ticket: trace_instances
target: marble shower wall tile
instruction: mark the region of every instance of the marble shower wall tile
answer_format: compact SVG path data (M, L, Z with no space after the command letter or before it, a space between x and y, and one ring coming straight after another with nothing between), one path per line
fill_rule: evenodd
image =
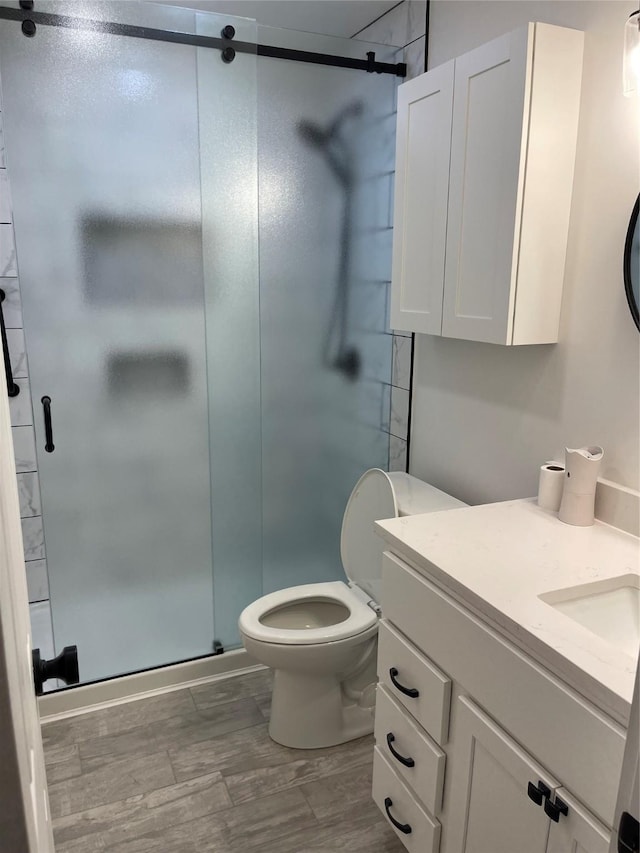
M8 177L6 169L0 167L0 223L12 223L11 206Z
M9 224L0 224L0 276L13 277L17 276L17 267L16 256L13 233L13 226Z
M28 473L21 473L17 475L21 519L22 518L32 517L41 515L41 502L38 475L35 471Z
M36 517L26 518L21 519L25 561L45 559L43 523L41 515Z
M391 275L392 229L381 230L381 231L355 235L352 244L353 269L357 280L372 281L391 281Z
M404 47L407 41L409 14L408 1L404 1L373 22L355 36L359 40L398 47Z
M391 392L391 406L390 433L396 437L406 439L408 435L409 397L409 391L402 388L392 387Z
M18 473L31 472L37 470L37 461L35 443L35 434L33 426L17 426L12 428L12 436L13 440L16 469Z
M380 427L383 431L388 433L390 430L391 406L391 385L383 385L382 388L381 404L380 419Z
M357 189L357 208L360 214L358 218L358 231L379 230L392 228L392 205L391 201L393 197L392 180L392 173L388 172L365 178Z
M407 75L406 79L412 79L424 73L425 55L425 49L426 39L424 35L419 38L408 45L404 50L404 61L407 65Z
M389 471L407 471L407 441L398 437L391 435L389 445Z
M350 312L353 318L351 326L355 331L385 332L387 320L389 284L385 282L359 282L354 284L351 294Z
M12 370L14 379L27 378L27 363L24 333L22 329L7 329L6 332Z
M426 0L405 0L357 34L356 38L360 40L399 47L403 47L425 33L426 25Z
M49 592L47 568L46 560L35 560L25 563L27 580L28 594L30 603L47 601L49 598Z
M30 615L32 638L32 649L40 648L40 653L42 658L47 659L54 657L54 648L52 622L50 605L48 601L30 604ZM46 685L51 689L51 681Z
M9 398L9 404L11 420L11 425L14 427L30 425L33 423L33 419L29 383L27 379L20 379L17 383L20 388L20 392L17 396Z
M392 378L392 385L406 389L410 389L411 374L412 339L399 335L393 335L393 355Z
M6 295L2 305L6 329L21 329L23 325L19 283L17 278L0 278L0 287Z
M2 115L0 112L0 168L5 168L6 166L5 150L3 130L1 121Z
M359 351L362 363L362 379L375 381L388 384L391 378L392 344L391 336L384 333L376 333L365 332L353 335L352 343Z
M426 0L408 0L408 14L407 31L408 37L405 45L426 34L426 18L427 4Z
M409 391L411 382L412 334L401 330L396 331L389 328L388 293L385 330L393 342L393 351L391 385L385 391L381 422L382 429L389 433L389 470L407 470L407 442L409 411ZM407 63L407 80L424 72L426 37L426 0L405 0L356 35L356 39L403 48L401 60ZM383 173L386 183L369 188L368 224L375 226L384 215L383 200L387 187L389 203L388 214L389 238L392 234L393 218L393 192L395 157L395 142L388 149L388 172ZM358 247L360 263L359 274L363 280L372 268L368 260L376 255L370 251L372 242L361 239ZM388 139L395 141L395 113L387 117L392 130ZM371 234L379 248L386 248L380 234ZM366 310L358 299L357 311L362 310L364 318ZM383 138L382 134L375 134L373 138Z

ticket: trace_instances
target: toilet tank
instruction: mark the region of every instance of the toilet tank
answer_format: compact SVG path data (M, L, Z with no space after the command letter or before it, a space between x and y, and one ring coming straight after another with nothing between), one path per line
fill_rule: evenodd
M400 516L406 516L464 507L468 505L427 483L403 472L389 472L388 476L391 480L395 493Z

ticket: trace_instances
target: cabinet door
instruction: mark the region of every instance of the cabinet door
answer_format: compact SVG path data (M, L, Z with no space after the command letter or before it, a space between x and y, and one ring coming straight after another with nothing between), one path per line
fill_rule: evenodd
M445 254L450 144L453 97L454 62L451 61L400 86L398 91L393 258L391 301L391 328L439 335L441 331Z
M444 831L445 853L546 853L550 821L543 809L529 798L527 792L529 782L542 782L553 791L559 784L551 777L500 728L468 699L463 697L456 702L456 715L452 737L453 750L451 760L452 778L449 803L445 803L447 817Z
M533 28L532 24L488 43L456 59L455 71L443 317L442 332L443 336L504 344L511 342L519 225L519 213L524 175L523 126L526 96L532 63Z
M568 807L567 815L560 815L558 823L550 822L550 829L547 853L608 853L611 833L585 807L580 804L563 788L558 788L557 795Z

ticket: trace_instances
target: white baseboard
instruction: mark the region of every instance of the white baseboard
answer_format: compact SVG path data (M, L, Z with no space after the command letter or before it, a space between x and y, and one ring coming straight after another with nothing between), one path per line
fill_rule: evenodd
M40 696L37 701L42 724L100 709L213 681L263 669L243 648L221 654L90 684Z

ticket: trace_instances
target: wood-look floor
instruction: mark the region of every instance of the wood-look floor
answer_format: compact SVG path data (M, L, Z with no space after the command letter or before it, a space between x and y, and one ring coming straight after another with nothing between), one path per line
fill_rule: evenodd
M50 799L57 853L235 853L258 851L265 853L402 853L404 848L370 799L373 740L369 737L324 750L291 750L273 743L267 733L272 675L265 670L145 699L42 725Z

